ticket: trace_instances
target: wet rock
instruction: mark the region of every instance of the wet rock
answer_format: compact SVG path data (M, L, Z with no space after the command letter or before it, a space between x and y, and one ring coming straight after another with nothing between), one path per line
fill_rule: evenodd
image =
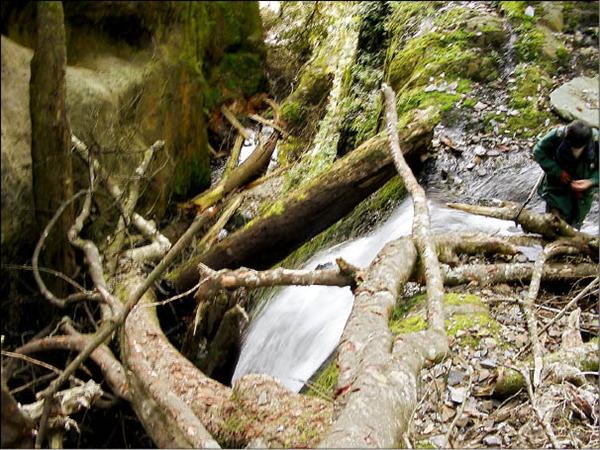
M486 348L490 350L496 348L497 344L496 340L495 339L491 337L488 337L481 340L481 344Z
M487 358L489 359L483 359L480 361L480 365L483 367L491 368L495 368L497 364L496 359L492 358Z
M530 5L528 6L527 6L524 12L525 15L531 17L533 17L535 14L535 8Z
M447 381L448 385L453 386L462 382L465 377L465 372L459 370L451 369L448 375L448 379Z
M456 412L455 412L454 408L449 407L443 404L442 409L441 416L442 422L447 422L451 420L454 416Z
M437 435L429 438L430 443L436 446L436 448L448 448L448 443L446 439L445 435Z
M488 446L497 447L501 446L502 442L502 440L499 436L495 435L490 435L492 436L486 436L483 440L484 444Z
M480 382L487 379L491 376L491 372L489 370L485 369L481 369L478 374L478 381Z
M450 400L455 403L461 403L464 401L466 394L466 388L461 387L455 388L449 386L448 388L450 395Z
M482 145L477 145L474 149L474 151L475 155L480 156L486 155L487 151Z
M567 120L579 119L594 127L600 127L599 110L599 100L598 102L599 90L598 85L599 81L598 77L593 78L587 77L577 77L561 86L550 94L550 102L553 109L562 117Z

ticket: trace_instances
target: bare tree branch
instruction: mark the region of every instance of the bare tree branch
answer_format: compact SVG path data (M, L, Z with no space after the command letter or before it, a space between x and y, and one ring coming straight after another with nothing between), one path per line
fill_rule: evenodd
M70 303L87 299L92 299L96 300L99 298L92 292L86 291L72 294L64 298L58 298L51 292L44 282L40 274L39 267L39 256L44 244L52 229L62 214L76 199L87 192L85 191L80 191L61 205L46 226L42 234L35 247L32 259L32 266L34 277L42 295L52 304L60 308L64 308Z
M338 258L338 268L332 269L310 270L295 270L280 268L264 271L258 271L244 267L234 270L225 269L217 272L211 270L201 264L201 275L205 277L201 283L195 295L196 301L208 300L220 290L242 287L254 288L284 285L301 285L352 286L356 286L356 278L361 271Z
M386 103L386 126L389 146L397 169L400 175L412 197L414 206L413 235L425 270L428 304L428 320L431 327L437 330L444 330L443 293L443 279L433 242L428 208L425 193L417 181L405 160L402 153L398 136L398 122L395 95L392 89L385 82L382 87Z

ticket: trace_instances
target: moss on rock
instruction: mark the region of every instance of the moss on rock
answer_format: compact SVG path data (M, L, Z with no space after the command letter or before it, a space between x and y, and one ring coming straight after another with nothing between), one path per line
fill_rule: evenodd
M525 137L535 136L545 126L545 122L548 118L548 114L538 106L538 101L546 97L552 84L551 80L544 70L536 64L521 64L516 67L514 74L516 81L515 87L511 94L509 105L518 111L518 115L509 116L506 121L506 127L509 131Z

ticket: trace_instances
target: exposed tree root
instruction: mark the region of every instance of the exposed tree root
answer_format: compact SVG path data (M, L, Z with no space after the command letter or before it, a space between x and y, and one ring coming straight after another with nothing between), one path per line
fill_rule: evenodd
M597 341L590 341L578 347L572 348L562 349L554 353L547 355L543 358L543 364L546 369L547 377L543 377L545 382L559 383L566 379L579 385L581 378L581 372L597 372L599 367L598 358L598 345ZM522 389L526 388L526 384L522 374L519 369L504 367L499 370L497 378L493 387L493 395L501 397L509 396ZM522 367L531 370L530 363L525 363Z

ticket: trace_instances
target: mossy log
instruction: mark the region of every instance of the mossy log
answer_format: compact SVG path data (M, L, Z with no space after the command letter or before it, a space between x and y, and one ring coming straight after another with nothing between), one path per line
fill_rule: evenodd
M379 135L366 142L349 154L334 163L330 170L317 178L305 187L291 192L254 220L213 247L209 251L190 260L173 271L168 278L179 292L189 289L198 281L198 263L203 263L215 270L245 266L257 269L266 269L287 255L308 239L322 231L350 212L354 207L393 176L394 171L391 157L387 149L385 136ZM403 151L409 162L425 149L432 136L433 124L425 119L416 122L400 133Z
M552 214L539 214L527 209L521 209L522 205L516 202L504 201L497 207L493 207L474 205L455 203L449 203L448 207L475 214L506 220L513 220L521 225L526 232L535 233L539 234L548 239L553 240L562 237L579 237L587 241L591 240L593 236L579 231L572 227L559 217Z

